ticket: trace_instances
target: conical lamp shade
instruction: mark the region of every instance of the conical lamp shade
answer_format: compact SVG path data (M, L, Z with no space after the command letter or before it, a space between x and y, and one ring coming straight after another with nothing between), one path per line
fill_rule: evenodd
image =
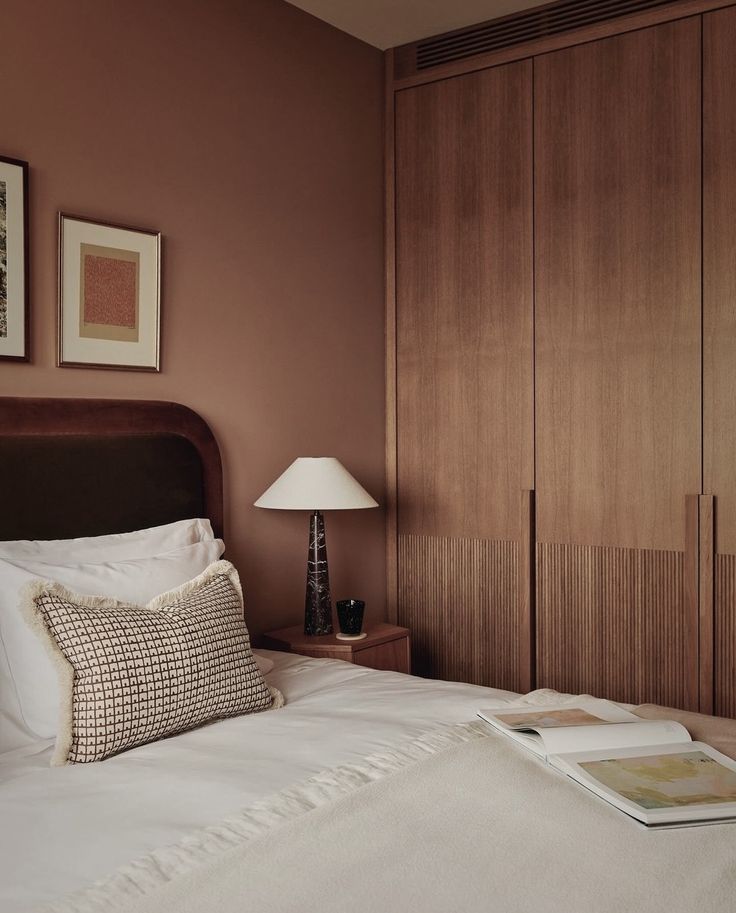
M328 510L357 509L377 507L377 503L335 457L322 457L316 458L302 457L296 459L288 468L266 491L255 503L256 507L275 509L304 510Z

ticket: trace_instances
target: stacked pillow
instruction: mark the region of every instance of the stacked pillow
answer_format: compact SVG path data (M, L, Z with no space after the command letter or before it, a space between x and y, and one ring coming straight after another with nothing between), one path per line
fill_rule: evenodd
M162 593L177 588L201 574L223 554L223 541L214 538L209 520L193 519L135 532L96 537L38 542L21 541L0 543L0 753L39 739L49 739L57 736L60 695L57 670L42 642L28 625L19 608L23 592L35 581L52 581L82 596L106 597L137 605L144 605Z
M100 561L133 559L162 554L184 546L215 539L209 519L193 518L142 530L117 534L59 540L24 540L0 542L0 558L19 561L34 560L54 564L85 562L95 563Z

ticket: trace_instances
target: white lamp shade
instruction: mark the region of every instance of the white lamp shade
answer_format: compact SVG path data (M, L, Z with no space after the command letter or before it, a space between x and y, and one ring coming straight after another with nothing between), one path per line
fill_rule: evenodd
M273 483L255 503L256 507L275 509L304 510L324 510L357 509L377 507L377 503L335 457L301 457L296 459L278 479Z

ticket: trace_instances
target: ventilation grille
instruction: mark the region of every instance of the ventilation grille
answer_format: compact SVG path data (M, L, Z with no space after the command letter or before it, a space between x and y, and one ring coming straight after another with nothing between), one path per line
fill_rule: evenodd
M559 3L495 20L471 28L418 42L416 46L416 69L420 70L559 34L642 11L671 4L672 0L562 0Z

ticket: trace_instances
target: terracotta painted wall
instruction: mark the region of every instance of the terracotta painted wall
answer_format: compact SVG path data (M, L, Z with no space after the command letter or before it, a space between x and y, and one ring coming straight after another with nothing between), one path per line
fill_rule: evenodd
M226 532L229 554L243 576L251 626L255 631L300 620L303 607L308 515L252 508L253 500L298 455L337 455L380 502L384 484L384 326L382 296L382 66L380 53L278 0L126 0L4 0L2 18L0 152L31 163L32 365L0 364L1 394L173 399L195 408L211 424L223 452L226 492ZM164 235L162 375L55 368L56 212L60 210L161 230ZM333 595L365 597L374 618L383 617L385 592L383 510L333 513L327 519Z

